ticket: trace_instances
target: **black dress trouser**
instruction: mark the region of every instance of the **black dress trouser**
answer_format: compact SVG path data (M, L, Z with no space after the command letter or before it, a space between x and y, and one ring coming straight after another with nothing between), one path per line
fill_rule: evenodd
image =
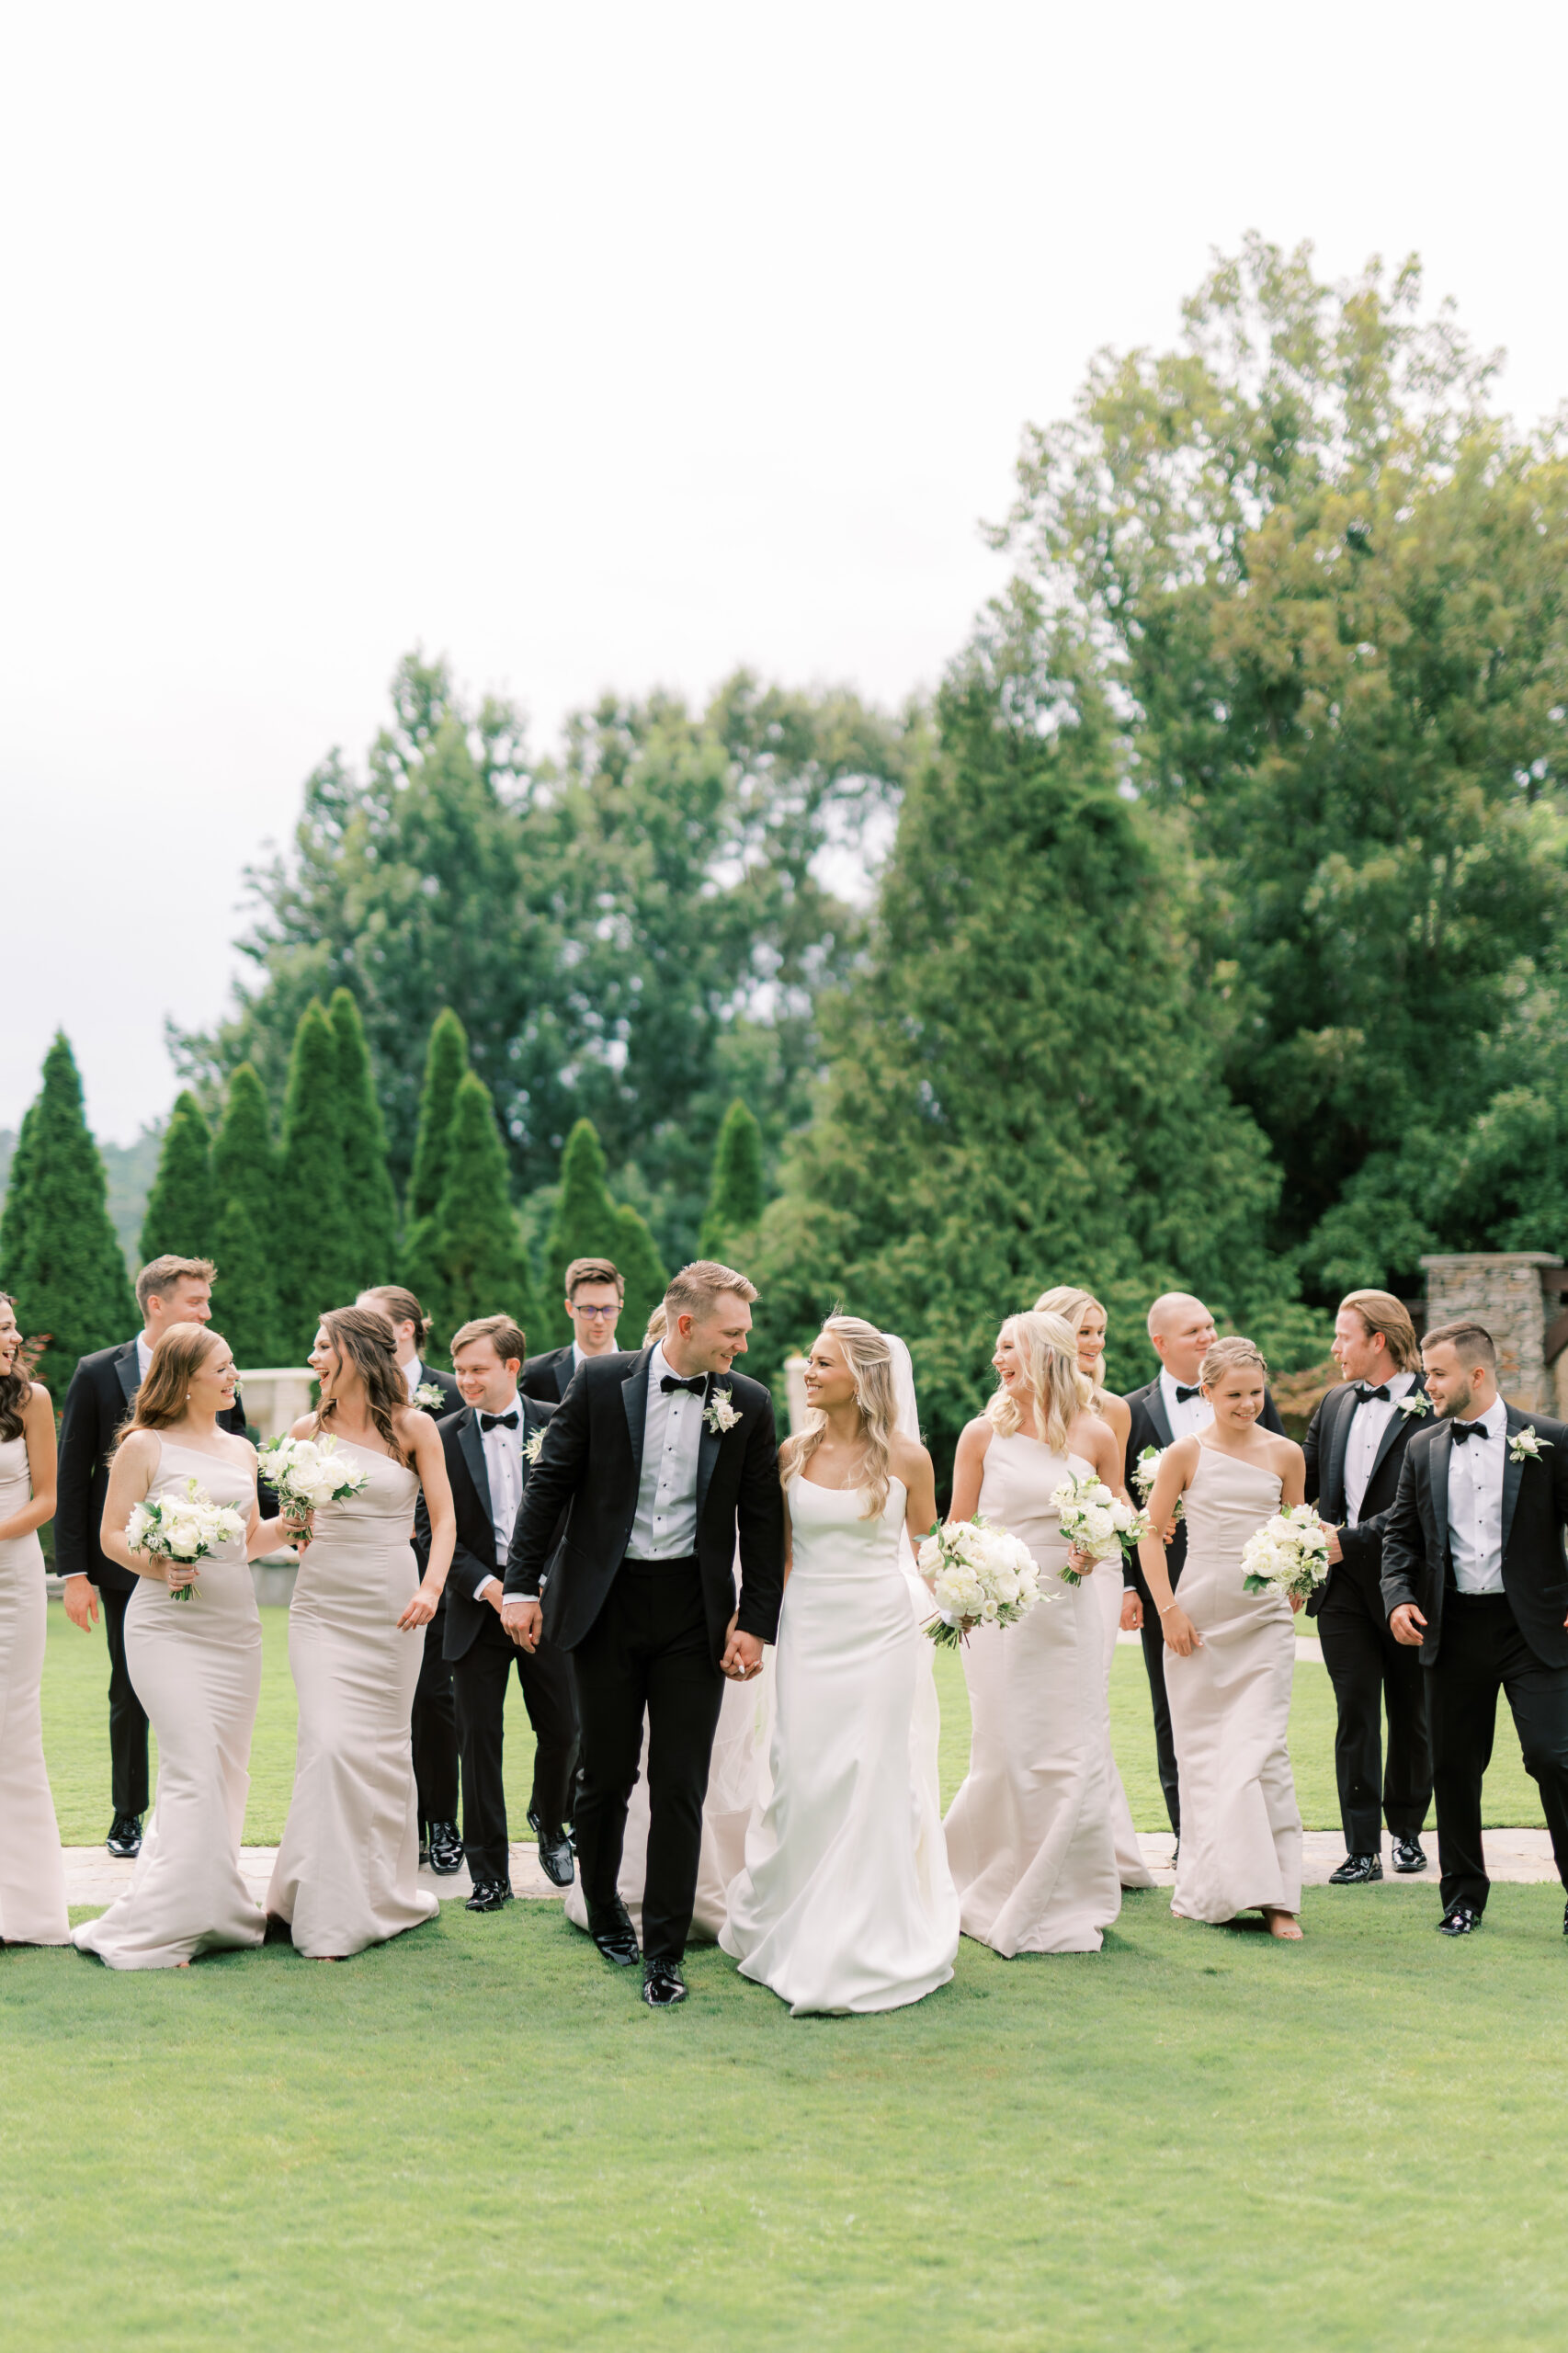
M124 1640L125 1616L132 1593L101 1586L98 1590L110 1663L108 1695L112 1807L115 1814L144 1815L149 1804L148 1719L136 1694L127 1665Z
M1179 1836L1180 1820L1178 1770L1165 1679L1165 1643L1163 1623L1152 1600L1144 1600L1141 1636L1151 1699L1156 1748L1158 1775L1172 1831Z
M1369 1855L1381 1852L1382 1821L1396 1839L1417 1838L1426 1822L1434 1787L1425 1675L1416 1648L1398 1643L1381 1613L1381 1593L1375 1608L1341 1566L1335 1574L1315 1625L1336 1702L1335 1760L1343 1830L1348 1854ZM1384 1767L1381 1738L1383 1707L1388 1718L1387 1761Z
M578 1737L573 1676L567 1656L548 1641L531 1654L515 1644L486 1601L484 1620L466 1654L450 1664L461 1771L465 1855L473 1881L509 1880L509 1837L503 1779L504 1716L509 1680L515 1664L537 1745L529 1811L543 1830L559 1834L569 1818Z
M1506 1692L1518 1734L1524 1764L1538 1784L1560 1876L1568 1887L1568 1669L1545 1666L1524 1639L1506 1595L1465 1596L1451 1588L1445 1594L1438 1654L1428 1674L1442 1902L1446 1912L1460 1901L1483 1910L1490 1887L1483 1853L1481 1789L1493 1747L1499 1689Z
M616 1901L628 1802L640 1768L644 1711L648 1719L650 1823L642 1912L643 1958L680 1960L688 1936L699 1873L703 1805L725 1679L714 1662L698 1563L694 1559L655 1563L623 1563L596 1621L573 1653L583 1746L583 1768L575 1802L574 1826L582 1887L590 1915Z
M458 1745L452 1670L443 1653L446 1620L444 1598L426 1628L420 1672L411 1712L411 1742L421 1830L432 1823L455 1822L458 1814Z

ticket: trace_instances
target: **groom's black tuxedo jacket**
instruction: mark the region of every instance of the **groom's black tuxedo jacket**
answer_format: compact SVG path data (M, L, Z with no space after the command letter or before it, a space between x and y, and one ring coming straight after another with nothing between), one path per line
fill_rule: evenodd
M478 1589L488 1576L506 1576L506 1568L497 1566L487 1462L478 1413L465 1404L437 1423L454 1505L457 1540L444 1596L447 1604L442 1654L449 1662L463 1658L494 1610L489 1598L477 1598ZM523 1443L544 1427L557 1409L540 1401L518 1397ZM415 1542L422 1565L427 1561L431 1530L422 1492L417 1505ZM531 1468L525 1454L521 1467L525 1494Z
M1140 1455L1151 1446L1164 1451L1175 1439L1157 1377L1151 1382L1124 1395L1131 1415L1124 1466L1124 1483L1135 1505L1142 1500L1133 1477ZM1185 1563L1187 1542L1187 1532L1185 1518L1178 1522L1165 1555L1168 1576L1174 1592ZM1124 1584L1135 1586L1146 1607L1153 1607L1134 1551L1124 1554ZM1266 1391L1264 1406L1259 1418L1260 1426L1280 1436L1286 1435L1270 1391Z
M550 1424L541 1455L526 1484L505 1583L508 1596L537 1596L544 1576L544 1631L563 1649L573 1650L594 1626L628 1550L635 1515L642 1457L651 1347L584 1360ZM737 1630L770 1642L776 1637L783 1585L783 1511L771 1395L763 1384L735 1372L708 1379L706 1397L727 1391L741 1418L722 1437L703 1422L697 1477L697 1554L713 1658L721 1658L737 1601L733 1564L738 1535L743 1578ZM550 1559L557 1522L570 1509L559 1560Z
M1384 1524L1395 1500L1406 1449L1423 1419L1394 1405L1379 1443L1355 1528L1347 1526L1345 1466L1351 1424L1359 1403L1356 1382L1344 1382L1328 1391L1314 1412L1304 1441L1306 1500L1317 1506L1323 1518L1338 1527L1343 1560L1330 1567L1327 1578L1306 1601L1306 1615L1317 1617L1338 1581L1355 1586L1375 1616L1381 1615L1381 1574ZM1424 1376L1418 1374L1410 1396L1426 1394Z
M54 1524L55 1569L59 1575L84 1574L105 1590L131 1593L142 1580L102 1553L99 1537L116 1434L129 1415L140 1384L138 1349L135 1338L80 1358L69 1385L61 1425L57 1509ZM242 1401L218 1417L221 1427L243 1438L247 1427ZM276 1511L276 1501L265 1488L260 1495L264 1518Z
M1564 1555L1563 1530L1568 1522L1568 1425L1507 1407L1506 1450L1517 1433L1533 1427L1542 1445L1540 1460L1516 1461L1505 1451L1502 1499L1502 1573L1505 1593L1524 1639L1544 1665L1568 1667L1568 1559ZM1415 1603L1427 1621L1419 1656L1430 1667L1440 1654L1445 1594L1452 1589L1447 1483L1453 1444L1449 1422L1424 1422L1408 1441L1395 1503L1383 1523L1381 1595L1387 1615L1404 1603ZM1471 1438L1470 1445L1496 1443Z

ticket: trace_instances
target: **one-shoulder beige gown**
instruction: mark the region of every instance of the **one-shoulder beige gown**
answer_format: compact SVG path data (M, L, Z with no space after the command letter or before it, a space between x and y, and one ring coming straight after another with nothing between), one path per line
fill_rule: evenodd
M38 1531L0 1542L0 1943L64 1945L69 1938L63 1861L42 1745L40 1690L47 1631L45 1567ZM33 1495L25 1434L0 1444L0 1521L26 1508Z

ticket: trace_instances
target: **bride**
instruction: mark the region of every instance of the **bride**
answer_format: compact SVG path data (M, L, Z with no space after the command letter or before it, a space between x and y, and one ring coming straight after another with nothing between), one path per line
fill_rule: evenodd
M904 1528L916 1544L936 1520L933 1466L918 1440L899 1429L895 1364L903 1347L859 1318L832 1315L812 1347L804 1376L812 1425L780 1449L787 1509L787 1583L778 1640L772 1799L746 1836L746 1865L732 1885L720 1943L748 1976L771 1987L798 2014L873 2012L912 2004L950 1979L959 1941L959 1915L937 1807L919 1762L915 1699L925 1661L901 1558Z

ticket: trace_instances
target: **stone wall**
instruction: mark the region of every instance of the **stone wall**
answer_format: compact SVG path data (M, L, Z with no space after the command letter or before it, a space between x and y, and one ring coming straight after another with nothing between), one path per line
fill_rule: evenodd
M1498 1351L1497 1383L1507 1401L1526 1411L1558 1413L1557 1381L1545 1361L1543 1344L1548 1324L1554 1320L1559 1300L1548 1292L1543 1278L1562 1267L1562 1259L1550 1254L1522 1252L1426 1256L1420 1261L1427 1276L1426 1330L1468 1316L1482 1324L1493 1336ZM1560 1369L1568 1358L1559 1357Z

